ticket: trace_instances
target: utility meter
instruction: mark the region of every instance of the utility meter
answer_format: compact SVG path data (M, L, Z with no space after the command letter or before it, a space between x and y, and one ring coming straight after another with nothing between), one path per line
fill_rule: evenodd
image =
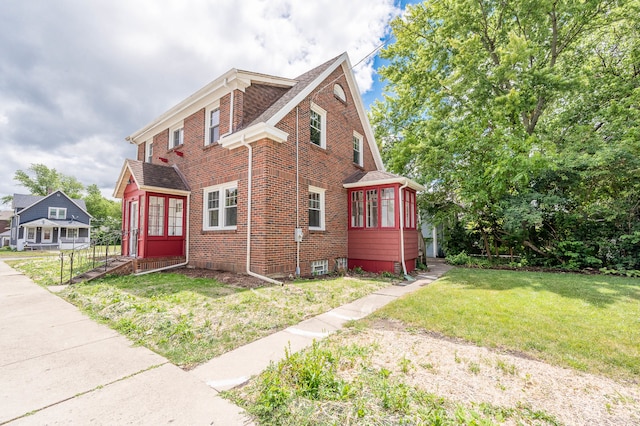
M294 234L294 238L295 242L302 242L303 238L303 229L301 228L296 228Z

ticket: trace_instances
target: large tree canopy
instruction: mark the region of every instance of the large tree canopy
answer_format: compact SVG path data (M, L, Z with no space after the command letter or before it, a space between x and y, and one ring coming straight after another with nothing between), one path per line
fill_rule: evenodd
M640 189L640 9L638 0L603 1L519 0L432 0L413 7L391 24L395 41L381 53L390 63L380 71L388 83L386 98L372 108L372 119L386 164L395 172L409 174L427 185L431 190L422 198L434 221L465 228L470 243L474 237L487 254L509 248L553 262L574 262L571 266L599 265L611 261L610 251L625 236L640 235L638 204Z

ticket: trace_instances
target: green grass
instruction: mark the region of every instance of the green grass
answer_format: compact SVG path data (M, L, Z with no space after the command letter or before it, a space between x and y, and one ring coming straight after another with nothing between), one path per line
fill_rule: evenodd
M400 320L409 326L467 340L481 346L501 348L521 352L550 363L620 379L637 380L640 371L640 280L600 275L596 276L568 274L534 273L469 269L460 268L451 271L441 279L413 294L391 303L374 314L372 318L387 318Z
M188 368L242 345L270 334L330 309L361 297L389 284L389 281L343 277L334 279L298 281L280 286L268 286L255 289L247 289L226 285L211 279L189 277L176 273L157 273L140 276L112 277L71 286L59 294L94 318L109 325L137 343L145 346L168 358L173 363Z
M372 363L372 353L379 349L371 345L346 344L343 339L332 337L321 342L315 342L310 348L298 353L287 353L285 359L276 364L271 364L268 369L246 386L222 394L246 409L262 425L381 425L402 424L447 425L484 425L503 424L506 420L513 424L555 425L560 424L553 416L523 405L512 407L501 407L485 403L457 403L405 383L404 378L409 371L396 374Z

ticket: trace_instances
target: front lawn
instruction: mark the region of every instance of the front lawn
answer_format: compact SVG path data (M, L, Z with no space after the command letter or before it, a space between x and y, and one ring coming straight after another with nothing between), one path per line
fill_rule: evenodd
M60 295L79 307L92 317L107 324L134 341L155 351L181 367L189 368L242 345L253 341L311 317L390 285L390 281L349 277L313 280L303 280L287 283L283 286L268 286L250 289L228 285L209 278L193 278L177 273L156 273L141 276L111 277L86 283L69 286Z
M393 302L374 314L373 318L398 319L408 326L466 340L481 346L492 347L520 352L547 362L613 378L635 380L640 376L640 280L602 275L592 276L573 274L534 273L469 269L453 269L444 277L412 295Z

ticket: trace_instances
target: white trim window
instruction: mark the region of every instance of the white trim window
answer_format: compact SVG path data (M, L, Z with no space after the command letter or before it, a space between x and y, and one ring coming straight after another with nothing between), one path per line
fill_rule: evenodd
M55 207L49 207L48 210L48 218L51 219L66 219L67 208Z
M325 230L325 189L309 186L309 204L308 208L309 216L309 229L322 231Z
M218 143L220 136L220 111L219 107L216 103L215 105L208 106L205 111L206 117L205 141L204 142L205 146L206 146Z
M66 238L71 239L77 239L78 237L78 229L76 228L67 228L66 233Z
M28 228L26 228L26 240L29 242L35 242L36 228L30 227Z
M203 230L233 230L237 228L237 214L238 196L237 181L209 187L203 189Z
M318 260L316 261L312 261L311 264L311 274L314 276L319 275L323 275L328 274L328 260Z
M353 136L353 162L359 166L363 167L363 136L358 133L354 131Z
M146 141L145 146L145 160L148 164L152 162L153 154L153 141Z
M327 112L316 104L311 103L310 116L310 139L311 143L320 147L326 150L326 120Z
M169 144L168 149L172 149L178 147L184 143L184 125L182 122L170 128L169 135Z

